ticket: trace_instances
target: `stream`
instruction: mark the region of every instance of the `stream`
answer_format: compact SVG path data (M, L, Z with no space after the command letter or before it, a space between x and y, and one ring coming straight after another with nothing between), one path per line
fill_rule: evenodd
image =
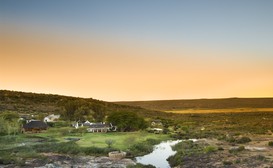
M176 152L177 151L173 151L171 147L172 146L184 140L175 140L173 141L164 141L159 144L154 146L154 148L153 152L146 155L140 157L136 157L136 162L139 163L146 165L150 164L151 165L155 166L157 168L170 168L170 166L167 160L167 158L175 154ZM192 141L196 141L196 139L191 139Z

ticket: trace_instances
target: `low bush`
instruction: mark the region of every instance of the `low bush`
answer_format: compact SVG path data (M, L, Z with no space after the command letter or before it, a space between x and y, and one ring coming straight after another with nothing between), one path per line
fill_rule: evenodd
M76 144L76 142L72 141L68 142L56 143L46 143L34 146L38 153L39 152L53 152L58 153L73 154L75 154L73 155L82 153L88 155L96 155L94 156L106 155L110 152L118 149L108 148L102 148L91 146L93 147L81 147Z
M236 142L240 144L242 144L246 143L251 142L251 139L248 137L242 137L236 140Z
M54 127L69 127L70 126L69 122L61 121L56 121L58 122L54 122Z
M81 152L81 151L80 147L74 142L72 141L70 142L54 143L47 143L36 145L35 144L35 149L39 152L53 152L60 153L73 154L77 154Z
M136 165L132 165L127 167L128 168L155 168L155 166L148 164L150 165L145 165L138 163Z
M211 146L205 147L204 148L205 144L201 144L195 143L194 142L189 140L190 141L183 141L179 143L172 147L173 150L177 151L177 153L175 155L171 156L167 159L171 167L175 167L181 165L182 165L183 159L185 157L196 156L200 154L209 153L215 150L215 148Z
M245 147L244 146L240 146L237 148L233 148L229 150L229 153L237 153L245 150Z
M231 165L234 164L230 161L223 161L223 165Z
M266 159L266 157L262 155L258 155L257 154L256 159L260 161L265 161Z
M273 141L269 141L268 144L269 146L273 147Z
M213 146L208 146L204 147L204 152L207 153L211 153L216 151L217 149Z
M248 137L241 137L239 138L229 137L225 139L227 142L232 143L244 144L245 143L251 142L251 139Z
M106 155L110 152L115 151L118 149L110 148L103 148L93 147L89 147L87 148L82 148L83 153L87 155L91 155L95 156L93 155L97 156Z
M152 139L150 138L146 140L147 141L137 143L137 144L132 145L129 149L129 153L132 155L137 156L135 155L140 155L152 152L153 150L153 146L161 142L159 141L161 140Z
M218 147L218 148L219 151L223 151L225 149L222 147Z

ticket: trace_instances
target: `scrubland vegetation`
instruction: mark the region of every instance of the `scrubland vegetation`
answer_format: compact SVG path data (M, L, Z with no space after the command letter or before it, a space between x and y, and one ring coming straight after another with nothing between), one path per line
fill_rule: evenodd
M131 101L115 102L116 104L134 106L141 107L147 109L161 111L188 110L190 109L195 110L211 110L220 109L224 110L231 109L239 109L246 108L250 109L261 108L273 108L273 98L224 98L222 99L203 99L181 100L166 100L144 101Z
M271 167L273 158L272 148L273 136L272 138L273 127L273 112L267 109L272 108L271 99L221 99L213 101L211 100L196 100L195 105L193 100L180 102L163 102L162 107L149 104L150 110L143 109L143 108L100 101L93 99L86 99L54 95L37 94L7 91L0 91L0 164L9 164L24 165L28 159L35 158L40 160L40 162L47 162L47 158L43 153L52 153L67 154L75 156L106 156L110 151L119 150L126 151L129 158L148 153L153 150L153 145L157 144L164 140L171 139L187 139L194 138L202 140L196 142L186 141L180 143L172 148L178 152L168 159L171 166L176 166L187 167L203 165L210 167L223 167L232 165L234 167L256 167L261 165ZM52 114L61 114L61 119L57 122L53 123L49 123L49 129L39 133L30 133L22 134L20 129L23 123L18 121L19 115L33 115L35 119L42 119L45 115ZM102 133L95 134L86 132L86 128L75 129L70 125L76 120L87 120L97 122L102 121L111 122L118 126L118 132ZM213 111L229 107L226 112L216 113L195 113L190 111L193 109L207 106L205 108L214 107L218 108L206 109ZM183 105L187 111L186 107L191 108L188 113L183 114L155 111L160 109L179 110ZM162 123L153 127L150 122L156 119ZM242 109L252 109L252 110L233 113L232 108L235 110ZM152 128L159 128L163 130L162 132L153 133ZM264 106L267 110L263 111L253 112L255 108L263 109ZM143 167L143 165L138 164L134 167Z

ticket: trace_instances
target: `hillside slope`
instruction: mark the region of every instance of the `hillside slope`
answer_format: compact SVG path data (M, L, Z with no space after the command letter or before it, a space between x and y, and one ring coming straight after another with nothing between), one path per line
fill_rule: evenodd
M60 113L63 109L63 105L68 101L72 101L77 100L90 103L92 105L98 104L104 106L107 113L117 111L125 111L136 112L141 115L147 117L152 117L156 115L161 115L161 113L156 111L144 109L140 107L133 107L126 105L121 105L113 103L98 100L90 98L84 98L65 96L60 95L44 94L30 93L4 90L0 90L0 112L5 111L13 111L17 112L21 114L37 114L41 113L52 114L52 113L56 114Z
M273 108L273 98L228 98L226 99L203 99L181 100L168 100L146 101L133 101L115 102L116 104L125 105L136 106L141 107L146 109L162 111L180 110L191 109L222 109L243 108Z

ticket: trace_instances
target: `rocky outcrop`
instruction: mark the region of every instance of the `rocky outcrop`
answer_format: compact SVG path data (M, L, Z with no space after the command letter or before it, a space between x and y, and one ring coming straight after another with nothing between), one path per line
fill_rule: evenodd
M18 167L24 167L45 168L72 168L70 167L77 168L125 168L130 165L134 165L136 164L133 160L125 158L121 159L113 159L108 157L82 156L74 156L55 154L45 154L46 158L47 157L46 161L41 159L34 159L26 161L27 162L23 165ZM16 167L16 165L0 165L0 168L12 168Z
M114 152L109 152L108 156L109 154L109 158L119 160L125 158L126 154L126 152L118 151L112 151Z

